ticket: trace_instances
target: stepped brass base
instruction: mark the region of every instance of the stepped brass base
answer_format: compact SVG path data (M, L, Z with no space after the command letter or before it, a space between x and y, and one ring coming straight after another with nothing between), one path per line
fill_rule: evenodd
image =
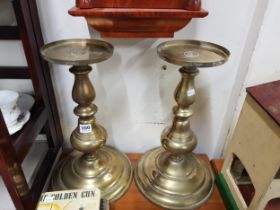
M172 156L161 147L147 152L139 161L135 173L135 178L137 186L144 196L152 202L166 209L194 209L200 206L206 202L212 194L214 187L214 179L212 174L203 160L201 160L192 153L177 157Z
M85 189L96 187L100 189L102 198L106 199L112 202L116 200L122 196L128 189L131 183L133 176L133 172L131 167L130 162L127 157L120 152L108 146L104 146L96 152L94 158L78 153L70 155L63 159L57 166L54 172L52 180L52 186L53 190Z

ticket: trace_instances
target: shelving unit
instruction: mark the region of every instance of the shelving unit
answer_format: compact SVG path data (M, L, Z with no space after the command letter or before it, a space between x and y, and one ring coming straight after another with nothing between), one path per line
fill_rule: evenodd
M14 67L0 66L0 79L31 79L34 91L35 102L31 110L31 118L21 131L11 136L9 134L1 113L0 116L0 174L4 182L12 200L17 210L30 210L35 209L37 202L50 171L61 147L63 138L61 129L52 85L48 67L48 64L41 59L39 49L44 44L43 40L37 11L36 0L13 0L12 2L18 26L0 26L0 40L21 40L23 45L28 67ZM42 131L47 137L48 150L43 158L33 182L31 186L29 187L21 166L22 162L30 151L30 149L36 138Z

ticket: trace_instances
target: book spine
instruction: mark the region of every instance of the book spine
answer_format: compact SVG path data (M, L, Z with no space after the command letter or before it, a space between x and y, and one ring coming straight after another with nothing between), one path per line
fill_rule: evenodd
M110 210L110 204L108 200L102 199L101 198L100 205L100 210Z

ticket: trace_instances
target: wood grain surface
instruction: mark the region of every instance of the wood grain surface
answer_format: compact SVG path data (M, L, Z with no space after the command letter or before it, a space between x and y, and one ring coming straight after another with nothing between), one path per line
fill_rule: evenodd
M121 0L76 0L76 6L79 8L153 8L172 9L170 8L177 9L199 10L201 6L201 0L125 0L127 1Z
M173 37L175 32L183 28L190 22L192 18L201 18L207 16L209 13L201 8L201 0L122 0L76 0L76 5L67 12L73 16L84 16L88 24L101 33L101 37L106 38L145 38L168 37Z
M133 182L128 191L123 197L111 205L111 210L160 210L163 209L153 204L144 198L137 188L134 182ZM206 204L199 208L198 210L224 210L226 209L221 198L219 193L217 189L217 187L215 187L213 195L211 197ZM136 165L137 161L141 156L141 154L128 154L129 159L130 159L133 166L134 168ZM206 161L209 167L210 167L209 159L205 154L199 156Z
M269 114L276 123L280 126L280 80L276 81L247 88L247 91L250 96Z

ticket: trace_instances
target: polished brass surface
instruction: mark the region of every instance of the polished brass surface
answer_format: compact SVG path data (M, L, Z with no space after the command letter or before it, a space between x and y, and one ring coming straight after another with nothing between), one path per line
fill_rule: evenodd
M101 62L106 60L112 56L113 52L113 46L106 42L98 40L90 39L69 39L65 40L62 40L49 43L45 45L41 48L41 54L47 61L58 64L79 65L86 65Z
M103 145L106 143L107 135L106 130L100 125L96 123L95 114L97 111L97 106L91 103L95 98L95 90L89 79L88 75L92 68L84 64L99 62L108 59L113 54L113 47L109 44L105 42L94 40L64 40L48 44L42 48L41 52L47 60L55 63L74 64L69 70L75 77L72 93L72 98L78 104L73 111L79 117L77 126L72 133L70 139L71 145L75 150L73 153L61 160L55 169L52 179L52 188L55 190L80 189L98 187L101 191L101 197L111 201L112 202L121 197L127 190L132 180L132 169L129 160L121 153L115 149ZM66 53L75 51L75 55L70 55ZM91 55L88 61L86 55ZM84 48L80 46L89 46Z
M86 154L81 154L73 152L74 153L64 158L57 166L54 172L52 182L52 188L55 190L80 189L81 188L94 188L96 187L100 189L102 193L102 197L112 202L116 200L122 196L128 189L132 180L131 168L129 160L121 153L114 148L106 146L104 146L96 152L94 156L90 156Z
M210 43L198 41L189 41L179 40L178 42L174 41L165 42L158 46L158 53L161 58L171 63L184 66L179 69L181 75L181 79L175 91L174 95L177 105L173 108L174 118L171 126L163 130L161 137L161 141L162 147L148 151L139 161L135 170L135 179L138 187L145 197L154 203L166 209L193 209L197 208L207 201L212 193L214 185L213 175L205 163L192 153L197 144L197 139L190 127L190 123L189 119L193 114L190 106L194 103L196 94L194 83L195 76L198 74L197 66L206 67L213 66L224 63L227 59L229 55L229 51L220 46Z
M230 52L225 48L221 46L216 44L203 41L193 40L175 40L171 41L168 41L160 44L157 49L159 57L168 62L177 65L183 66L204 67L211 67L223 64L225 62L226 62L230 54Z

